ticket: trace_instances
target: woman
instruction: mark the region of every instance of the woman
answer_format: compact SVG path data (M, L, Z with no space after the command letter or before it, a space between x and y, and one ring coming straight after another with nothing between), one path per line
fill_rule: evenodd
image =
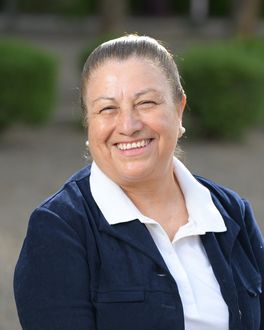
M194 177L180 161L173 156L178 140L184 132L182 117L186 101L176 65L167 50L155 40L148 37L129 35L102 44L90 55L83 70L82 87L82 101L88 132L89 149L94 162L70 178L60 191L46 201L33 212L24 244L16 267L14 283L18 312L23 329L132 330L184 330L218 330L237 329L258 330L264 328L264 300L262 292L262 279L264 271L263 239L255 221L249 204L235 193L204 178Z

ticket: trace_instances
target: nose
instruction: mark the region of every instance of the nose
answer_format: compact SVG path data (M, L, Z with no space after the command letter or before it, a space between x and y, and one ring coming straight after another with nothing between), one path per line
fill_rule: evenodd
M120 134L124 135L131 136L142 129L143 125L143 123L139 115L135 109L124 109L120 111L118 116L117 121L116 127L119 133Z

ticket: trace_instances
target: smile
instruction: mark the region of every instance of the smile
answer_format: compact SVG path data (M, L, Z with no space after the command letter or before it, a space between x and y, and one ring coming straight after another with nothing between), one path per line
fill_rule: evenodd
M145 139L147 140L136 141L138 142L126 143L120 143L116 144L117 148L120 150L128 150L132 149L141 148L147 146L151 141L151 139Z

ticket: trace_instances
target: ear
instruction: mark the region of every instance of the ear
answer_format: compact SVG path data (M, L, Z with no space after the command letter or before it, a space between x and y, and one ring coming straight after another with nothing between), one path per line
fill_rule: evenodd
M177 108L178 114L180 121L182 121L183 114L186 104L186 96L185 93L182 97L181 101L177 104Z

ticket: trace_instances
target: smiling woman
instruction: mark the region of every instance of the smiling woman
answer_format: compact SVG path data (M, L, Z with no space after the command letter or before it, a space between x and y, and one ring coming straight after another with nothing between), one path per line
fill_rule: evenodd
M179 102L174 98L167 78L160 68L146 59L134 56L120 62L116 59L111 59L103 62L99 68L92 72L86 84L84 101L87 106L88 136L91 155L102 170L124 189L129 184L137 185L137 189L144 187L155 178L164 178L173 173L173 166L172 157L177 142L182 115L185 103L185 96Z
M72 176L58 192L40 205L32 214L26 238L15 271L14 286L18 312L23 329L104 330L164 330L210 330L245 329L258 330L264 328L262 282L264 270L263 239L257 226L249 203L230 190L204 178L193 176L184 165L173 154L179 140L184 132L182 121L186 97L181 85L178 70L171 54L157 40L144 36L131 35L108 41L96 48L87 60L82 75L82 103L92 163Z

